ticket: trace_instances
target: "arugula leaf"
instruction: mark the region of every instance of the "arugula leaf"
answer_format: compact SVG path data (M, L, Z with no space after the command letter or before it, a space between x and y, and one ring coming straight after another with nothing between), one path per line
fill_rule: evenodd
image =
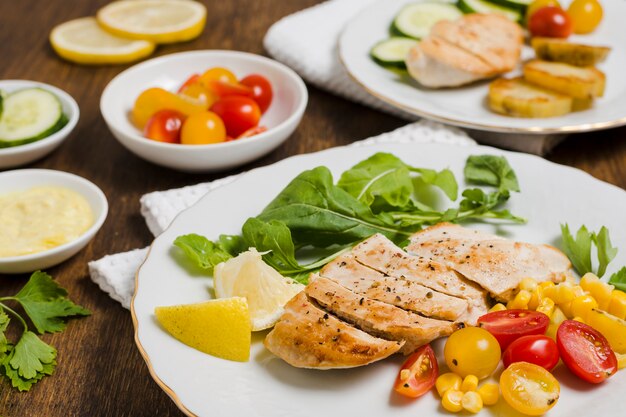
M200 268L208 270L209 273L212 273L214 266L233 257L229 250L233 250L234 247L239 246L239 241L236 239L229 239L225 236L221 236L219 243L212 242L205 237L195 234L181 235L175 239L174 244L178 247Z
M268 251L263 257L268 264L278 270L292 269L299 270L299 265L295 257L295 248L292 239L290 230L283 222L276 220L265 222L255 218L249 218L242 227L243 238L249 245L247 246L256 248L261 253Z
M611 276L609 280L609 284L613 285L618 289L622 291L626 292L626 267L622 267L622 268Z
M412 168L411 170L421 174L421 179L427 184L434 185L442 190L450 200L455 201L458 197L458 185L454 174L448 169L444 169L440 172L431 169L419 168Z
M7 362L13 369L17 371L18 375L26 379L34 378L38 372L45 370L43 365L52 363L56 357L56 349L42 341L36 334L30 331L25 331L13 350L12 358Z
M571 233L568 224L562 224L561 227L562 239L564 247L564 251L572 263L576 270L581 276L588 272L592 272L591 253L591 248L593 240L593 234L589 232L584 224L578 231L575 239Z
M513 191L520 192L519 184L515 173L509 164L505 157L489 155L473 155L468 158L464 171L465 179L471 183L489 185L498 187L500 191Z
M598 233L593 235L594 239L593 240L597 248L597 253L599 264L597 274L598 277L602 277L605 273L608 265L615 257L617 255L618 249L612 246L609 235L608 229L603 226Z
M12 298L20 303L26 312L39 333L50 332L59 332L65 329L66 325L66 318L74 316L86 316L91 314L88 310L75 304L67 298L68 292L60 286L53 280L51 276L41 271L36 271L31 277L25 286Z

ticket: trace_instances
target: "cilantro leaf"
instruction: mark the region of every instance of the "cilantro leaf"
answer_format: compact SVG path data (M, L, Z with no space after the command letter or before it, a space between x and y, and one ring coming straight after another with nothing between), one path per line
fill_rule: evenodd
M91 314L88 310L75 304L67 298L68 292L60 286L53 280L51 276L41 271L36 271L31 277L25 286L12 298L20 303L37 329L38 333L51 332L59 332L65 329L66 325L66 318L74 316L86 316Z
M608 229L603 226L597 234L594 234L594 242L597 248L597 253L599 264L597 273L598 277L602 277L605 273L608 265L615 257L617 255L618 249L612 246L609 235Z
M590 233L587 228L583 225L578 231L575 239L571 233L568 224L561 224L562 239L565 253L568 257L576 270L581 276L589 272L593 272L591 260L591 248L594 238L593 233Z
M203 236L195 234L188 234L176 238L173 244L183 250L187 257L193 261L195 265L212 273L214 266L233 257L225 248L222 244L213 242ZM228 240L225 236L219 239L223 239L224 243L229 245L234 242Z
M5 332L8 327L10 320L9 316L0 308L0 362L4 358L5 354L9 351L11 347L6 337Z
M17 371L18 375L26 379L31 379L44 370L44 364L50 364L56 359L56 349L42 341L36 334L30 331L25 331L13 350L12 357L8 362L11 368Z
M55 359L49 363L42 364L42 369L36 372L36 375L32 378L26 378L20 375L18 371L9 365L9 363L12 359L15 351L12 351L4 360L0 362L0 367L2 367L6 376L10 379L12 386L20 391L28 391L31 387L45 376L53 374L57 364Z
M498 187L500 191L513 191L520 192L519 184L515 173L509 164L505 157L489 155L473 155L468 158L464 171L465 179L471 183L487 185Z
M626 267L622 267L622 268L611 276L609 280L609 284L613 285L618 289L622 291L626 292Z

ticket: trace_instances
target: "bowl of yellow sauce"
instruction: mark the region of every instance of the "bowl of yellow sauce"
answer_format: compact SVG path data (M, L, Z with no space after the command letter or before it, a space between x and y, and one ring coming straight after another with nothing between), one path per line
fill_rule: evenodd
M54 266L66 260L85 247L95 235L105 221L108 210L108 205L105 195L96 185L85 179L76 175L60 171L37 169L25 169L0 173L0 273L4 274L29 272Z

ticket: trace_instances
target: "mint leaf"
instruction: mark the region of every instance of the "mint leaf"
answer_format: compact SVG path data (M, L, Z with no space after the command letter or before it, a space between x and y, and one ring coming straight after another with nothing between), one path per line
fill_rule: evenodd
M597 248L597 253L599 264L597 274L598 277L601 277L605 274L608 264L614 259L618 252L618 249L612 246L610 239L609 232L607 228L603 226L597 234L594 234L594 242Z
M33 273L25 286L12 298L20 303L37 329L38 333L51 332L59 332L65 329L67 318L74 316L85 316L91 314L88 310L75 304L67 298L68 292L60 286L53 280L51 276L41 271L38 271Z
M594 237L592 233L590 233L584 225L577 231L576 238L574 238L571 233L568 224L562 224L561 227L563 246L564 251L572 263L577 272L582 276L589 272L593 272L591 260L591 248Z
M501 156L485 155L473 155L468 158L464 171L465 178L470 183L495 186L501 191L513 191L520 192L519 184L515 173L505 158Z
M44 364L50 364L56 359L56 349L42 341L36 334L30 331L25 331L20 339L14 348L12 357L8 362L11 368L17 371L18 375L26 379L32 379L40 372L44 372Z
M208 240L206 237L195 234L188 234L176 238L173 244L181 249L194 264L203 269L205 269L212 273L214 266L231 258L233 256L220 245ZM224 237L225 244L235 243L229 241ZM229 245L228 248L233 247Z
M613 285L618 289L622 291L626 292L626 267L622 267L622 268L611 276L609 280L609 284Z

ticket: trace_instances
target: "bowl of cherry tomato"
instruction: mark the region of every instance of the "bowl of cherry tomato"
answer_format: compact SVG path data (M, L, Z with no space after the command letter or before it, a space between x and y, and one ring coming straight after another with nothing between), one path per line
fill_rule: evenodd
M177 170L191 172L208 172L228 169L254 160L270 152L291 136L302 118L308 99L307 91L303 81L293 70L271 59L245 52L209 50L178 53L149 60L125 70L112 80L104 90L100 103L101 113L113 135L120 143L136 155L153 163Z

